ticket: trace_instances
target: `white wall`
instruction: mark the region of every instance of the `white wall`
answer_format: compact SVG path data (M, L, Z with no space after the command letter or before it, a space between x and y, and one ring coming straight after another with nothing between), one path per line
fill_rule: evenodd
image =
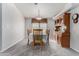
M2 4L0 2L0 49L1 51L2 43Z
M25 21L22 15L18 9L16 8L14 4L10 3L3 3L2 6L2 50L6 50L8 48L12 46L18 42L24 39L24 29L25 31L24 27Z
M25 20L25 30L26 40L27 42L28 37L27 33L27 29L31 29L32 28L31 19L32 18L29 18Z
M71 36L70 41L70 47L75 50L79 52L79 22L76 24L74 24L72 20L72 16L74 13L78 13L79 15L79 7L78 7L74 9L73 9L70 11L69 11L71 14L70 27ZM79 21L79 18L78 19Z
M48 18L48 26L50 30L50 34L49 38L52 39L53 39L54 29L54 20L52 18Z

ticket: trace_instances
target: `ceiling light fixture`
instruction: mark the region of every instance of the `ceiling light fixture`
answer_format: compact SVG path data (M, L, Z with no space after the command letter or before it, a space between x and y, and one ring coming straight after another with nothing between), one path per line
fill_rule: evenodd
M38 5L38 3L34 3L34 5Z
M37 20L41 20L42 19L40 15L40 9L38 5L38 3L33 3L36 5L37 11L37 16L35 17Z

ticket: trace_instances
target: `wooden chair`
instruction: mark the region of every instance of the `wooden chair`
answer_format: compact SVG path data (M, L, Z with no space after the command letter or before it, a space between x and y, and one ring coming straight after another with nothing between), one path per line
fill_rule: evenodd
M44 44L42 36L43 30L41 29L33 29L33 47L38 45L42 47L44 46Z

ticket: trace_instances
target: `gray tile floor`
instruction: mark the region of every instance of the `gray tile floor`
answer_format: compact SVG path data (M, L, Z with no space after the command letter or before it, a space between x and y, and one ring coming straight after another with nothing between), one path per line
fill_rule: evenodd
M22 41L18 43L14 46L10 48L4 52L1 53L0 51L0 56L79 56L79 53L75 51L74 50L69 48L70 49L62 48L53 40L50 40L50 42L49 46L45 46L45 48L40 49L42 48L38 49L34 49L28 46L27 47L26 40L22 40Z

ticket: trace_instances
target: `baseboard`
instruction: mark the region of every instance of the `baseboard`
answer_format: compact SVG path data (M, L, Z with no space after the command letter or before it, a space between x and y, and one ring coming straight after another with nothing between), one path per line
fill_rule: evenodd
M24 39L21 39L15 42L8 47L0 51L0 52L4 52L5 51L16 44L26 38L22 38Z
M76 51L77 52L79 52L79 50L71 48L72 49Z

